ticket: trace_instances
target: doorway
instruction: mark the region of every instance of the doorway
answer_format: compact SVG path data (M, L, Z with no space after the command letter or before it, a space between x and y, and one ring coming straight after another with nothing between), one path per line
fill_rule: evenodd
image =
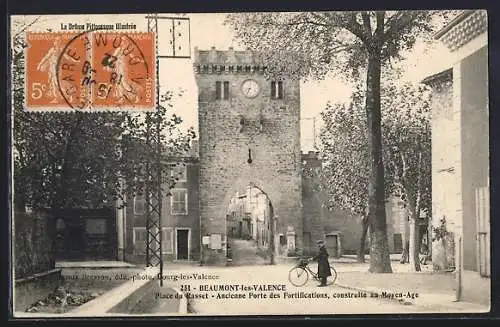
M330 256L338 258L341 254L341 236L339 232L333 232L326 235L326 246L327 250L330 255Z
M177 260L189 260L189 239L190 233L189 229L185 228L187 229L176 229L176 246Z

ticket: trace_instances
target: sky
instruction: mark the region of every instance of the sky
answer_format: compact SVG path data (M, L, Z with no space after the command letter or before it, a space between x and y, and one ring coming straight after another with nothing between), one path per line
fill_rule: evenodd
M313 81L301 84L301 142L303 151L313 150L314 135L318 135L322 125L320 114L328 102L346 102L351 94L351 87L345 84L338 78L331 77L321 81ZM195 127L196 132L198 127L197 108L197 91L191 59L174 58L176 59L160 59L160 84L163 90L183 91L182 97L174 97L173 111L184 119L183 128ZM245 48L233 39L233 33L230 27L223 24L225 13L187 14L181 16L190 18L190 35L191 57L196 46L200 51L214 47L223 51L232 46L235 50L241 50ZM422 44L416 44L413 50L407 54L408 59L402 64L405 71L404 79L417 82L428 76L441 71L449 67L448 52L443 45L436 42L431 48L427 47ZM137 31L147 31L147 20L143 14L124 15L97 15L87 16L81 15L43 16L29 29L33 31L45 31L49 29L58 32L61 28L61 24L78 23L113 24L118 22L137 25ZM14 16L12 19L14 35L17 24L24 22L28 23L38 16ZM160 25L167 21L160 20L159 39L169 37L162 30L167 31L167 25ZM158 15L168 17L179 17L179 15L165 14ZM168 51L160 48L159 52ZM166 44L160 40L159 44Z

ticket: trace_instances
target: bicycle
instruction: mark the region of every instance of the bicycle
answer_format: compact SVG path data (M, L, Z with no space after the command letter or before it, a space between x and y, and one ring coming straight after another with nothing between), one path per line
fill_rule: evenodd
M319 282L320 280L317 273L313 272L309 266L310 260L306 259L301 259L297 265L292 268L289 272L289 280L294 286L299 287L305 285L308 280L310 275ZM334 267L330 265L331 276L328 277L327 281L327 285L331 285L336 281L337 277L337 273Z

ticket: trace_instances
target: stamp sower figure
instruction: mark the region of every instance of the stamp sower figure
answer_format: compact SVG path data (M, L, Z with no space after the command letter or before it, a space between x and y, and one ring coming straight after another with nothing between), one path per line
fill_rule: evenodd
M49 49L44 57L40 61L37 67L37 70L47 73L48 82L47 87L47 96L52 98L51 103L57 103L61 96L58 91L57 70L57 64L60 54L62 50L61 41L59 37L54 39L53 46Z
M321 282L319 286L326 286L327 278L327 277L331 276L330 265L328 259L329 256L326 250L325 245L323 240L319 240L318 239L317 244L319 248L319 253L312 259L318 262L318 278L319 278Z

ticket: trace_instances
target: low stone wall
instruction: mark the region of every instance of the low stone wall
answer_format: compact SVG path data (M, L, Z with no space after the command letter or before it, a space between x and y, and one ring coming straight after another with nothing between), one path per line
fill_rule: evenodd
M14 311L24 311L30 307L36 301L44 298L54 291L61 281L61 269L54 269L41 273L35 274L26 278L20 279L15 281L15 286L13 290L13 297Z
M68 312L59 314L36 312L23 312L18 309L15 316L20 318L65 317L92 317L133 316L142 315L151 316L182 315L187 313L187 300L180 290L174 287L162 286L179 295L176 299L174 306L167 308L159 303L157 297L159 293L165 294L166 290L161 288L158 278L159 269L150 267L146 269L137 275L135 280L130 280L114 288L91 301L84 304Z
M148 308L154 307L156 303L156 294L160 292L159 280L155 279L147 282L128 296L122 301L112 308L108 313L122 313L131 314L142 313L147 312Z
M48 212L39 212L27 213L16 210L14 212L14 219L15 233L12 233L13 241L13 249L15 256L13 263L16 278L25 279L36 274L42 274L55 268L51 251L53 225L51 217Z
M159 290L159 282L157 278L159 268L147 268L134 280L130 280L93 300L69 312L68 315L73 316L105 316L111 314L128 314L140 311L146 307L151 305L155 300L155 295Z

